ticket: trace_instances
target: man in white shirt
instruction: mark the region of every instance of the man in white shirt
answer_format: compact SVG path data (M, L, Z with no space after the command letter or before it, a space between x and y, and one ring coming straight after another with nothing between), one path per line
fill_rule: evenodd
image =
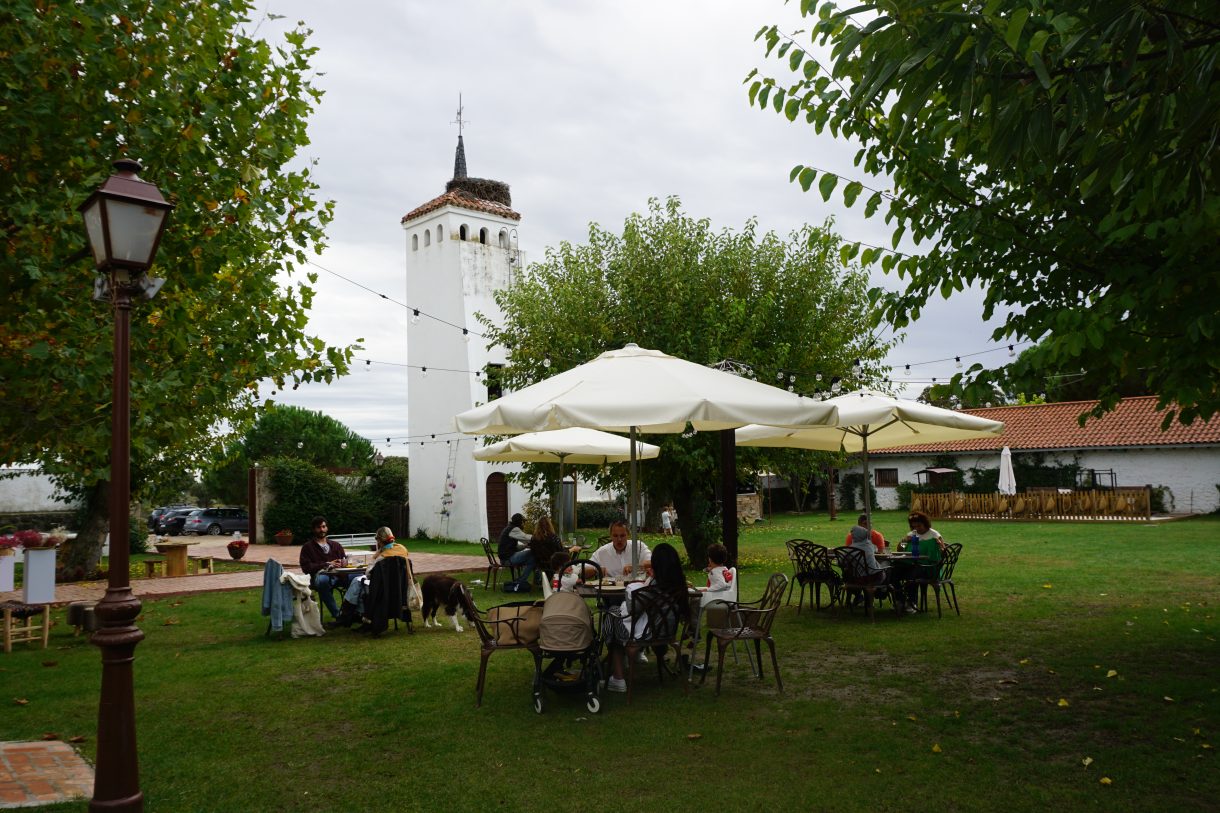
M610 527L610 542L600 547L590 556L590 560L598 564L607 577L616 577L621 574L630 574L632 570L632 549L628 539L629 531L624 520L615 520ZM636 557L641 566L651 560L651 550L641 541L634 542L637 552Z

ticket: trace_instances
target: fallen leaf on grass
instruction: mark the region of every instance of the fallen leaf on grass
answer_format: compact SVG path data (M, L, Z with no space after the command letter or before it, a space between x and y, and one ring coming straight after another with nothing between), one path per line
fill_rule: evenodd
M1201 735L1201 729L1196 727L1192 729L1192 733L1195 735Z
M1086 757L1081 761L1083 766L1087 768L1093 763L1093 759L1090 757Z
M1163 700L1167 702L1175 702L1173 698L1169 696L1165 696L1164 695Z
M998 681L998 685L1014 685L1019 683L1016 679L1008 678L1003 678Z
M694 740L701 739L703 735L700 733L690 733L685 736L689 740Z
M874 769L877 774L879 774L881 773L881 769L880 768L876 768Z
M1107 671L1106 678L1112 678L1118 676L1118 671L1111 669Z
M169 606L173 607L177 607L182 605L185 602L181 601L175 601L177 602L172 602Z
M177 625L181 622L174 618L169 618L164 621L162 625L164 626Z
M14 698L14 703L17 705L24 706L29 704L28 699L22 698Z
M42 740L47 741L56 741L60 739L59 734L52 732L45 732L41 737Z
M942 750L938 743L932 746L931 751L934 753L940 753L943 751Z
M86 741L86 737L82 735L76 735L69 738L66 742L73 743L82 743Z
M1058 707L1064 708L1070 706L1070 702L1063 698L1060 698L1057 703Z
M1020 666L1021 665L1025 665L1029 663L1031 659L1027 658L1024 658L1019 661Z
M1046 583L1041 586L1045 589L1051 589L1053 588L1053 584L1049 583Z
M907 719L913 721L917 721L917 719L916 715L912 714L908 715Z
M1102 776L1099 781L1101 785L1112 785L1112 780L1108 777Z
M1202 743L1200 747L1206 750L1213 750L1213 746L1207 743Z
M49 661L44 661L40 664L44 667L54 667L58 666L58 661L51 660Z

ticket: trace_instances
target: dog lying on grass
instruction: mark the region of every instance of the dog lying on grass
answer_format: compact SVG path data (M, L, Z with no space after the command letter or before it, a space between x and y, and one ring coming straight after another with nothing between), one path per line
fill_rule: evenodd
M470 611L463 600L461 582L444 574L434 574L426 577L421 584L422 600L422 615L426 627L436 626L440 628L444 624L436 619L437 611L443 606L447 615L451 617L454 629L458 633L465 631L459 622L459 613L469 621L471 620Z

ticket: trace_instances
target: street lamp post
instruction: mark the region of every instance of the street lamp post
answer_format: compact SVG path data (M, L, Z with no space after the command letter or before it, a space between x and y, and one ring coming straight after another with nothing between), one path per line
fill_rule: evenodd
M138 179L140 165L131 159L114 162L115 172L80 206L98 274L94 284L94 299L110 300L114 311L112 416L109 513L110 545L108 590L94 610L101 626L91 639L102 653L102 681L99 706L95 783L90 811L142 811L136 742L133 676L134 649L144 635L134 624L142 605L131 591L129 575L130 450L129 354L131 305L135 294L151 299L165 281L144 276L154 258L171 204L166 201L155 185Z

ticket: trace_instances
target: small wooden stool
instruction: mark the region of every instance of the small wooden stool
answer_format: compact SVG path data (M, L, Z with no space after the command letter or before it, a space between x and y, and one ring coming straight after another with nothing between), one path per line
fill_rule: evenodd
M212 556L202 555L190 556L190 560L196 562L196 574L201 574L205 571L210 574L214 573L214 562Z
M165 573L166 560L162 558L152 558L143 560L143 564L146 572L146 578L153 578L159 574L163 576Z
M82 631L91 632L98 630L98 625L94 610L97 602L80 601L69 603L67 610L67 623L74 627L74 636L79 636Z
M48 645L50 622L50 605L29 605L14 601L10 601L0 604L3 614L3 644L5 653L11 652L13 643L36 642L41 638L42 648L46 649ZM40 627L34 625L34 618L40 614L43 619ZM19 621L24 620L24 624L15 624L14 620Z

